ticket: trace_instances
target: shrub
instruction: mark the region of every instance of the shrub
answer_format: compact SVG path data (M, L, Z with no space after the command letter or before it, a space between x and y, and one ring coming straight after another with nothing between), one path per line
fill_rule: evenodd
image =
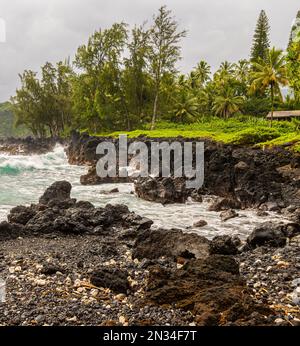
M245 145L250 145L254 144L271 140L280 137L280 133L276 129L272 128L249 128L244 130L240 131L234 135L231 142L234 144Z

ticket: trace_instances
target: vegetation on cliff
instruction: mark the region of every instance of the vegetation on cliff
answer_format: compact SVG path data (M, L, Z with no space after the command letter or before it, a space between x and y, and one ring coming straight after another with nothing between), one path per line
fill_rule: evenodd
M41 69L41 73L26 71L20 75L21 85L12 101L17 126L26 126L35 136L66 136L74 129L92 134L105 134L128 131L130 136L145 134L153 137L178 135L198 137L207 136L226 142L255 144L269 142L280 144L284 141L297 141L299 126L297 121L283 124L275 122L272 129L264 118L269 111L300 109L300 43L296 35L289 44L287 55L280 49L270 48L269 32L270 28L266 13L262 10L255 30L250 58L233 63L226 61L213 73L208 63L202 60L188 74L183 74L176 68L181 57L181 40L187 34L180 27L170 11L165 7L161 7L151 22L131 29L124 23L115 23L110 28L97 30L92 34L87 43L79 47L73 61L67 60L56 64L46 63ZM287 97L283 97L283 87L289 87L290 92Z

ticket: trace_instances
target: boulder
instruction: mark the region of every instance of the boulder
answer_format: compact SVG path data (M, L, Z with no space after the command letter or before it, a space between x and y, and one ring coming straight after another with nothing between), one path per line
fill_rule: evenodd
M47 205L50 201L56 200L57 201L62 201L69 200L72 187L72 186L69 182L65 181L59 181L54 183L48 188L47 188L43 195L40 198L38 203L43 204Z
M215 212L224 211L230 209L240 209L241 207L241 203L238 201L234 199L230 198L221 198L216 201L209 207L209 211L217 211Z
M158 265L154 265L148 269L150 271L145 300L147 304L154 304L166 306L174 306L181 309L191 311L196 317L197 325L202 326L210 326L225 325L228 323L233 323L237 325L246 321L253 312L260 314L270 314L271 310L266 306L256 304L247 288L245 281L239 276L239 266L233 257L229 256L216 255L212 255L204 259L193 259L188 262L180 269L168 269Z
M22 225L11 223L5 221L0 223L0 240L4 240L13 239L24 235L24 228Z
M287 235L284 229L285 229L284 225L280 224L275 224L271 222L265 222L254 229L247 239L247 243L252 249L259 246L268 245L274 247L282 247L286 245Z
M221 212L220 217L221 217L221 221L224 222L228 220L239 216L239 215L235 210L231 209Z
M218 236L214 237L210 244L210 246L209 250L210 254L231 255L236 255L238 252L238 246L239 246L241 242L240 242L239 238L234 238L227 235L221 235L223 236Z
M113 292L118 293L122 293L126 294L130 287L127 277L128 279L129 274L126 270L122 270L117 268L106 267L102 267L95 270L91 275L90 281L94 285L98 287L108 288L112 290Z
M149 201L165 204L176 203L184 203L189 195L185 185L185 180L181 178L154 178L149 177L145 178L138 178L134 183L135 192L139 198Z
M133 258L141 259L145 258L150 259L157 259L161 257L168 257L175 259L178 257L183 257L187 250L189 254L193 254L194 258L204 258L208 256L209 246L209 241L205 238L194 233L184 233L180 230L172 229L173 230L158 229L156 230L147 230L139 232L134 245L133 254Z
M201 228L205 226L209 224L204 220L200 220L196 222L192 225L194 226L192 227Z

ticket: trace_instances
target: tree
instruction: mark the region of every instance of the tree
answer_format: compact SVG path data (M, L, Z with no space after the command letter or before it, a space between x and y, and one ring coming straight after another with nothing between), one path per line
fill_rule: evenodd
M140 122L145 115L147 107L151 100L150 89L150 81L147 72L147 57L149 46L148 38L149 36L149 31L145 30L143 26L138 27L134 27L131 36L131 40L127 45L129 53L129 57L124 59L124 63L125 69L123 73L123 85L125 92L125 96L127 100L132 123L133 118L137 118Z
M174 99L174 107L171 112L173 116L174 114L175 116L175 121L180 121L181 123L185 122L189 122L194 120L198 114L198 109L199 105L196 97L195 97L191 94L189 90L183 87L179 87L177 91L177 95Z
M251 92L254 92L258 90L265 91L263 90L269 89L270 93L271 103L271 127L272 125L274 109L274 104L275 96L279 97L281 101L283 101L280 86L284 86L288 84L286 64L284 55L282 50L276 50L274 46L272 49L267 52L267 56L265 60L259 58L257 62L253 62L254 71L252 72L251 79L252 77Z
M202 88L205 84L210 78L211 71L211 67L208 64L208 63L202 60L197 65L195 69L191 72L190 76L191 84L192 88Z
M215 114L223 117L227 119L232 115L238 112L240 109L244 101L244 99L242 96L236 95L234 89L228 86L226 86L221 92L220 94L216 96L214 102L213 100L213 105L212 109L215 113Z
M256 27L253 39L253 43L251 53L251 61L257 61L259 58L263 60L267 57L267 52L270 46L269 35L270 28L268 18L264 10L262 10L259 16Z
M159 10L158 14L154 19L154 23L150 30L149 39L149 50L148 54L149 70L153 79L154 87L154 98L152 120L151 129L154 129L157 117L159 102L159 98L161 91L162 84L164 76L169 73L176 73L177 71L175 66L180 57L180 50L179 41L186 35L186 31L178 31L178 24L171 16L171 11L167 10L166 6L162 6Z
M291 88L292 88L296 102L299 103L300 101L300 40L295 42L294 42L290 45L288 49L288 53L286 57L287 63L287 68L289 83ZM299 35L298 33L299 37L300 39L300 33Z
M295 19L291 29L290 35L289 39L288 48L289 49L291 45L295 40L297 37L300 31L300 11L298 11L298 12Z
M62 135L67 127L71 125L72 119L72 110L71 95L72 91L71 84L71 80L73 72L70 66L66 63L60 62L54 66L48 62L41 68L41 76L40 81L37 77L37 73L32 71L26 71L20 76L21 82L21 87L16 92L16 96L12 98L13 108L16 118L16 126L24 125L30 129L35 136L44 137L49 133L51 137Z
M130 128L128 106L126 102L122 80L122 73L121 69L122 63L122 54L126 46L128 36L126 23L115 23L108 29L96 31L88 40L88 44L79 47L74 62L81 72L74 83L74 90L73 99L78 121L82 125L86 126L94 131Z

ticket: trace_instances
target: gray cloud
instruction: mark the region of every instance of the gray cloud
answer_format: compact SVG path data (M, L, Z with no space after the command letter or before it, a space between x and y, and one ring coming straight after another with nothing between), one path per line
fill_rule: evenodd
M37 71L42 64L47 61L57 61L73 55L80 44L84 43L92 32L101 27L107 27L117 21L124 21L131 25L141 23L146 19L150 19L160 6L166 4L173 12L182 27L188 30L188 35L183 42L183 59L180 63L181 71L188 71L201 59L206 59L214 69L224 60L235 61L249 56L254 27L260 10L265 9L270 19L272 44L278 47L285 48L288 40L291 23L300 7L296 0L163 0L59 0L0 0L0 17L5 20L7 32L7 43L0 43L0 102L6 100L13 95L18 84L18 74L25 69L32 69Z

